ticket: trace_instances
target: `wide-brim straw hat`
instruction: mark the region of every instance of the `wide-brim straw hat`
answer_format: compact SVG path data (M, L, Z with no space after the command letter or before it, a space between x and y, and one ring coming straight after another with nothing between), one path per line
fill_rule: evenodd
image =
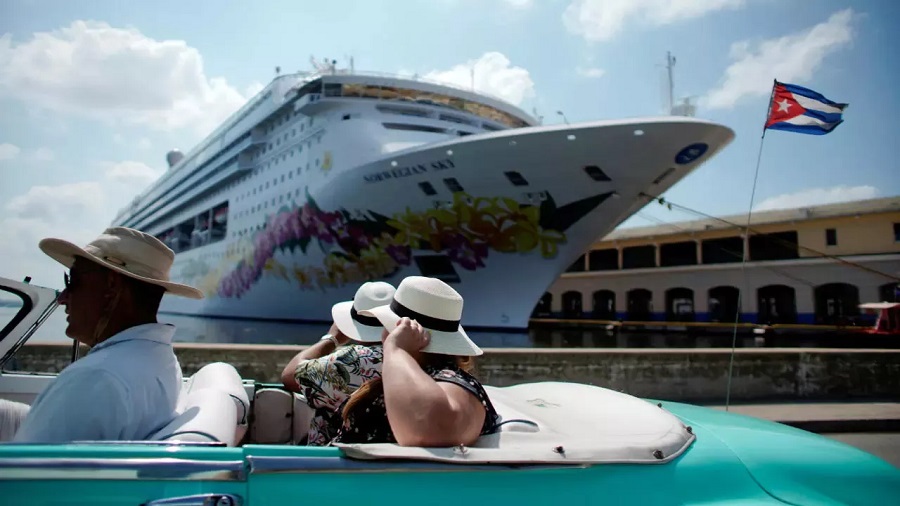
M332 310L333 321L341 332L353 340L366 343L376 343L381 341L381 337L384 327L378 319L370 316L362 316L359 312L390 303L396 290L391 284L379 281L365 283L358 288L353 300L341 302L333 305Z
M417 322L430 331L431 339L428 345L420 351L431 353L458 356L478 356L483 354L482 350L470 339L460 323L462 317L463 299L459 293L439 279L419 276L409 276L400 283L391 303L360 312L364 316L376 317L388 331L392 331L402 317L407 317Z
M39 242L40 249L46 254L66 267L71 268L77 256L124 275L147 283L163 287L167 293L194 299L204 298L202 291L190 286L170 281L169 275L174 259L174 252L156 237L134 229L123 227L109 227L101 235L83 248L62 239L46 238Z

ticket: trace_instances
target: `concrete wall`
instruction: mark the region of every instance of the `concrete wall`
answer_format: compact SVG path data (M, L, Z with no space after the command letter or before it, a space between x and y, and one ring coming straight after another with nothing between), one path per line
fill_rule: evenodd
M726 349L490 349L478 360L476 373L487 385L503 386L527 382L559 380L586 383L624 391L634 395L664 400L710 403L724 403L730 352ZM775 349L736 349L735 354L731 402L790 400L838 401L872 399L900 399L900 350ZM177 353L187 376L203 365L215 361L224 361L234 364L244 377L266 382L278 382L281 369L302 347L296 346L224 345L179 344ZM17 370L57 372L69 362L70 347L61 345L28 345L16 355Z

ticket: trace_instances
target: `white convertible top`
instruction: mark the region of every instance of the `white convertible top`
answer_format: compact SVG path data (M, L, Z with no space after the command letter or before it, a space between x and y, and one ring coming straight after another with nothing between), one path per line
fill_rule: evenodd
M364 459L405 459L474 464L586 464L609 463L658 464L669 462L687 449L695 439L695 435L677 417L656 405L633 396L600 387L566 382L539 382L506 387L485 387L501 418L499 432L481 437L472 447L436 448L404 447L394 444L333 444L351 458Z

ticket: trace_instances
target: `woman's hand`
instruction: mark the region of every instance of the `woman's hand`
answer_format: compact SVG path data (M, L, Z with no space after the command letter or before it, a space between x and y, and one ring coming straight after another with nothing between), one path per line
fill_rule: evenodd
M418 352L430 343L430 332L425 329L417 322L406 317L402 317L394 329L383 338L383 344L386 348L392 346L406 351L410 353Z

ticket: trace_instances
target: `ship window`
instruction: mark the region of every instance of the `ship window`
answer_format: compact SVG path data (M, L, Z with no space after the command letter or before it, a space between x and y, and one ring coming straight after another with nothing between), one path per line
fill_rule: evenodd
M896 242L900 242L900 223L893 223L894 241Z
M268 189L270 185L268 181L265 184L265 188Z
M288 179L292 179L293 177L293 172L289 172L288 175Z
M584 171L594 180L603 182L612 180L597 166L591 166L585 166Z
M836 229L830 228L832 229L826 229L826 246L835 246L837 243Z
M413 131L429 132L434 133L446 133L446 129L444 128L435 127L423 125L418 125L394 123L382 123L383 126L388 129L398 130Z
M316 160L316 166L318 167L320 164L320 160L318 157Z
M429 182L421 182L420 181L419 186L425 194L429 196L435 195L438 193L437 192Z
M516 186L527 186L528 184L527 180L519 173L515 171L508 171L504 173L511 183Z
M472 132L464 131L458 131L457 133L459 137L463 136L472 135Z
M452 192L463 192L464 190L457 180L454 178L444 178L444 182L448 189Z
M351 119L351 115L350 114L346 114L342 116L342 120L347 120Z

